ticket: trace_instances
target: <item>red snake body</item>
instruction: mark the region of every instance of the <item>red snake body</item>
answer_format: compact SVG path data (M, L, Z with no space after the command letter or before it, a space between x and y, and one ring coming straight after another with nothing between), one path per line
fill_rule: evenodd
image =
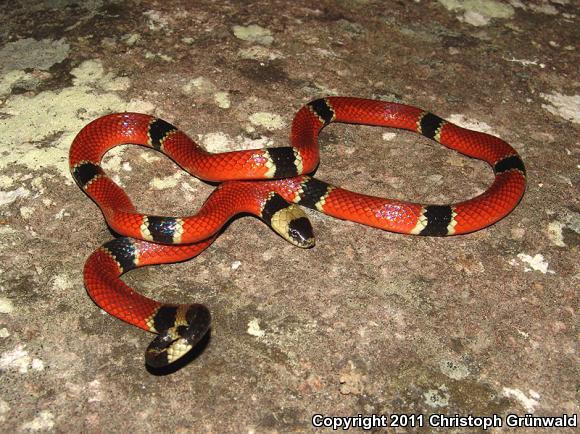
M109 313L136 326L159 334L146 353L147 363L152 366L164 366L179 358L195 345L209 328L210 314L203 305L176 306L158 303L135 292L120 280L118 276L131 269L146 265L182 261L196 256L210 244L224 224L237 214L248 213L259 217L290 242L302 247L310 247L314 244L311 225L296 204L312 208L331 216L390 231L407 234L443 236L469 233L493 224L511 212L523 196L526 184L524 164L514 149L504 141L491 135L462 128L416 107L389 102L343 97L330 97L310 102L297 112L291 127L291 147L239 151L216 154L208 153L168 122L144 114L126 113L108 115L91 122L74 138L69 157L71 171L76 181L101 209L110 227L127 238L119 238L104 245L89 257L84 270L85 285L94 301ZM484 193L472 199L452 205L425 205L370 196L352 192L304 175L314 172L319 162L318 133L331 122L338 122L400 128L417 132L465 155L485 161L492 166L495 176L493 183ZM100 165L101 158L109 149L120 144L134 144L151 147L163 152L191 174L203 180L222 182L207 200L196 215L176 218L145 215L138 213L126 193L106 175Z

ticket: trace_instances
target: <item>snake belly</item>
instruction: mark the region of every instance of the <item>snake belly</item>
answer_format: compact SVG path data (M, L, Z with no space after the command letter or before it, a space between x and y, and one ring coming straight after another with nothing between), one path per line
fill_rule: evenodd
M72 174L77 183L100 208L109 226L123 236L103 245L88 258L84 271L85 286L95 303L112 315L138 327L158 334L146 352L147 364L154 367L166 366L185 355L203 336L209 328L210 314L203 305L172 305L160 303L140 295L121 281L118 276L132 269L147 265L175 262L192 258L209 246L223 226L237 214L251 214L261 219L286 240L300 247L311 247L314 243L312 227L299 205L314 209L330 216L397 233L432 236L448 236L473 232L494 224L512 211L522 198L526 186L525 167L517 152L506 142L492 135L463 128L419 108L398 103L347 97L328 97L310 102L297 112L291 127L291 146L211 154L200 147L184 133L166 121L140 113L118 113L99 118L84 127L74 140L70 150L69 161ZM465 155L484 161L492 167L495 177L488 189L478 196L455 204L422 204L365 195L334 186L307 175L313 172L319 164L318 137L320 130L333 122L399 128L419 133ZM203 180L221 182L195 215L182 217L145 215L136 210L127 194L101 168L101 159L108 150L120 144L134 144L152 148L162 152L191 174Z

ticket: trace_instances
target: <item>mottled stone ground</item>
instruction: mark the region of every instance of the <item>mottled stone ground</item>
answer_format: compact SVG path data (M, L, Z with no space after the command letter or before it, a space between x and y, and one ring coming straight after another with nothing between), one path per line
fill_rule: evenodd
M557 415L578 413L578 253L579 237L578 170L580 118L579 45L580 7L575 0L525 1L368 1L362 0L269 2L193 1L19 0L0 5L0 432L46 431L65 432L309 432L313 413L340 415L410 413ZM129 273L125 280L150 296L169 301L206 303L215 317L210 341L193 362L169 376L152 376L144 367L143 352L151 337L101 312L84 292L81 273L85 257L112 236L95 206L72 181L67 169L67 151L73 137L89 120L110 112L128 110L154 113L179 126L212 151L286 145L292 115L307 101L326 95L348 95L395 100L423 107L457 123L499 135L520 151L529 171L528 191L517 210L495 226L471 235L445 239L422 238L392 234L308 212L316 230L317 246L306 251L291 247L255 218L238 218L202 257L182 264L142 269ZM493 178L487 167L413 134L375 128L333 125L322 133L322 163L317 175L322 179L362 192L403 199L441 203L464 199L482 192ZM155 151L120 146L108 156L106 169L128 189L140 209L174 215L193 213L213 187L193 179Z

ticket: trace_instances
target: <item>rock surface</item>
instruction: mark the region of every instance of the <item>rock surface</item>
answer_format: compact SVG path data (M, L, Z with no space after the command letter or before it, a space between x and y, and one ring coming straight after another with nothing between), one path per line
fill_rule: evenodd
M0 432L310 432L312 415L394 414L555 415L578 413L579 166L580 107L579 5L573 1L370 1L366 0L265 2L203 1L14 0L0 5ZM216 151L286 145L293 114L307 101L327 95L348 95L401 101L504 138L519 151L528 168L528 192L514 212L494 226L471 235L441 239L391 234L307 211L316 230L317 245L308 251L291 247L255 218L237 218L204 254L186 263L135 270L123 278L141 292L162 300L205 303L213 313L211 340L191 363L168 376L154 376L144 368L143 351L152 336L102 313L84 292L81 273L85 258L111 235L96 207L71 180L66 157L73 136L89 121L107 113L126 110L147 112L165 118ZM317 177L359 192L437 204L465 199L483 192L493 177L487 167L409 132L334 124L321 133L322 161ZM187 175L165 157L151 150L122 146L107 154L106 170L128 190L141 210L170 215L192 214L213 188Z

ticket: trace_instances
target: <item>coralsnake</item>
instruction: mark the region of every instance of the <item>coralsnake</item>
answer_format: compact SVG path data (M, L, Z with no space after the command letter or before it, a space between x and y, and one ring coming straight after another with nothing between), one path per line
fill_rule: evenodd
M524 164L518 154L509 144L495 136L462 128L422 109L397 103L347 97L328 97L310 102L297 112L291 126L291 146L210 154L200 147L182 132L168 122L145 114L131 113L110 114L94 120L82 129L73 141L69 156L70 169L76 182L100 208L109 226L122 237L107 242L89 256L84 268L84 280L88 293L97 305L112 315L143 329L158 334L146 351L146 363L153 368L163 367L179 359L195 346L209 329L211 316L207 308L201 304L175 305L160 303L137 293L118 277L130 270L147 265L181 261L195 257L213 242L219 230L236 214L248 213L260 218L285 239L301 248L314 245L313 228L298 204L331 216L398 233L435 236L457 235L479 230L500 220L516 207L524 193L526 184ZM493 169L496 178L485 192L469 200L451 205L425 205L364 195L333 186L308 175L315 171L319 162L318 133L331 122L337 122L399 128L417 132L463 154L487 162ZM138 213L128 196L101 168L101 159L108 150L120 144L135 144L153 148L165 154L192 175L206 181L221 182L196 215L184 217L161 217Z

